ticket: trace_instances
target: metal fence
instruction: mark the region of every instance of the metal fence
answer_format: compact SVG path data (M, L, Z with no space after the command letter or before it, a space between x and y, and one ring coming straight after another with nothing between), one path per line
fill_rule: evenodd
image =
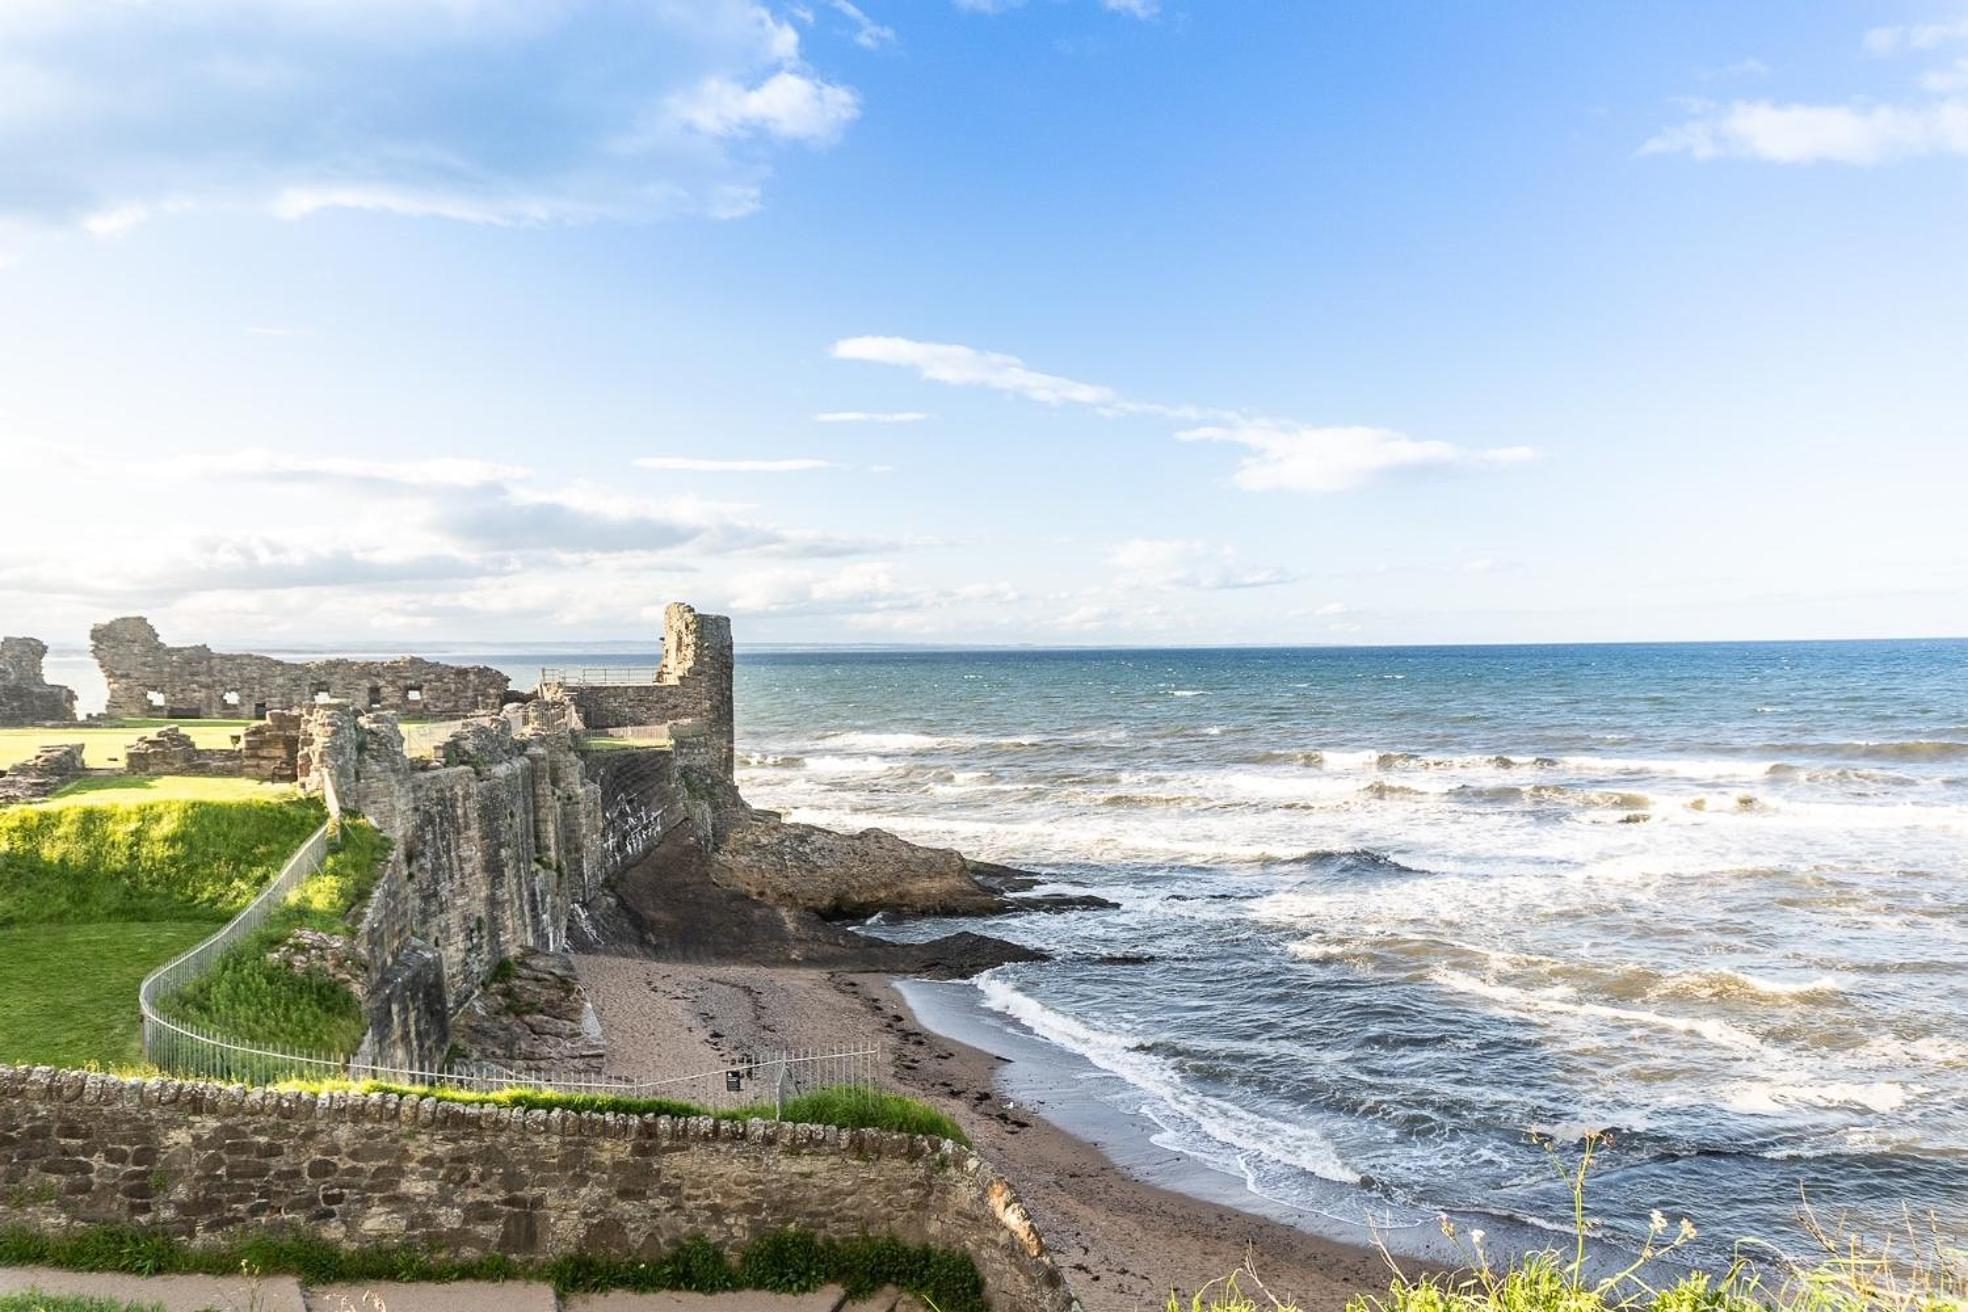
M215 934L145 977L139 989L145 1058L163 1070L209 1078L255 1082L314 1073L335 1061L327 1055L288 1053L241 1045L187 1023L167 1017L159 1008L164 999L210 971L225 953L262 926L284 904L290 894L319 869L328 851L329 825L325 823L305 841L262 892Z
M799 1049L744 1055L717 1069L653 1079L610 1077L596 1072L540 1068L512 1069L487 1063L459 1064L441 1072L379 1064L350 1055L247 1044L163 1013L164 1000L214 968L222 956L260 928L301 884L320 869L329 848L329 825L323 825L299 848L262 892L218 932L144 978L139 991L145 1057L150 1064L173 1075L226 1082L267 1084L290 1080L344 1080L491 1093L509 1089L667 1101L686 1109L724 1112L747 1109L781 1118L792 1101L824 1090L837 1100L876 1095L887 1085L887 1065L879 1042L834 1049Z
M550 683L571 686L645 685L658 683L661 667L651 666L602 666L598 667L541 667L539 680L543 686Z

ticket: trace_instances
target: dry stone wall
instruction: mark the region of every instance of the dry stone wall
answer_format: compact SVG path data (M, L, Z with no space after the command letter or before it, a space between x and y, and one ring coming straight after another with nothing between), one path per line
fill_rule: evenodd
M433 718L448 718L498 710L508 694L509 678L488 666L452 666L411 656L376 662L343 659L291 662L261 655L217 653L204 646L167 647L148 620L136 615L109 621L91 629L92 650L108 685L107 715L114 717L215 718L261 719L272 711L300 708L330 698L356 707Z
M734 1251L788 1224L841 1240L873 1233L970 1252L996 1308L1012 1312L1072 1312L1077 1306L1009 1184L976 1155L951 1142L876 1131L464 1105L390 1095L309 1094L0 1066L0 1212L8 1224L52 1234L89 1224L132 1225L190 1242L236 1239L254 1228L297 1229L342 1245L418 1243L461 1258L496 1252L525 1259L575 1254L656 1257L695 1235Z
M75 718L75 693L65 686L47 684L43 672L43 663L47 650L45 643L30 637L0 637L0 727L73 722Z

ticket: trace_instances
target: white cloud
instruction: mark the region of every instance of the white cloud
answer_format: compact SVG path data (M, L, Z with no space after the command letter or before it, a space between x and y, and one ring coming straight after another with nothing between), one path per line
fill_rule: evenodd
M1869 165L1922 156L1968 154L1968 101L1942 100L1927 104L1822 105L1745 101L1705 110L1680 125L1665 130L1643 144L1642 154L1684 154L1700 161L1731 157L1795 164L1822 162Z
M877 22L850 0L829 0L830 7L850 20L854 27L854 41L865 49L875 50L894 44L897 38L893 29Z
M1348 613L1349 609L1345 604L1337 602L1330 602L1317 607L1312 614L1318 617L1334 617Z
M839 467L834 462L813 458L765 459L724 459L667 456L637 458L632 463L640 468L663 471L713 472L755 472L776 473L809 471Z
M1099 0L1100 8L1108 12L1121 14L1143 20L1154 19L1160 12L1160 0ZM1022 6L1026 0L953 0L954 7L964 11L985 14L999 14Z
M1051 405L1069 402L1098 406L1112 404L1122 399L1111 389L1029 369L1018 357L959 345L917 341L900 337L862 336L837 341L831 350L835 358L911 368L927 380L954 385L983 387L1006 392Z
M1875 27L1864 34L1862 45L1869 54L1885 56L1907 51L1929 50L1952 42L1968 40L1968 17L1954 22L1914 25L1898 25Z
M1281 567L1247 568L1236 566L1234 549L1190 539L1132 539L1116 545L1108 554L1108 563L1118 571L1117 583L1124 587L1182 588L1215 591L1272 586L1291 581L1292 576Z
M679 122L699 133L718 138L740 138L760 135L818 145L832 144L859 115L859 98L853 90L792 71L781 71L755 86L747 87L726 77L713 77L671 100L671 112Z
M1070 403L1087 406L1106 416L1149 416L1172 419L1213 421L1175 434L1181 440L1226 442L1246 446L1259 453L1242 459L1233 480L1247 490L1339 491L1356 487L1381 473L1418 466L1522 463L1537 457L1532 447L1514 446L1471 453L1443 441L1420 441L1388 429L1365 427L1317 427L1211 407L1133 400L1113 388L1033 370L1017 356L960 345L886 336L864 336L839 340L831 347L834 358L909 368L926 380L952 385L990 388L1054 406Z
M832 424L847 423L888 424L910 424L922 422L933 417L928 413L916 411L882 412L858 411L834 411L818 413L812 416L815 422Z
M1855 100L1843 103L1781 102L1769 99L1691 102L1687 119L1655 134L1640 147L1640 154L1679 154L1698 160L1737 158L1787 164L1832 163L1865 167L1920 157L1968 155L1968 100L1954 97L1968 87L1968 60L1957 60L1952 66L1922 73L1917 85L1933 99ZM1968 39L1968 18L1948 23L1878 27L1866 32L1861 45L1876 57L1931 50Z
M858 114L859 96L806 64L796 30L761 0L694 0L622 5L609 0L346 0L199 0L122 4L5 0L0 18L0 218L83 227L100 236L118 235L169 210L243 209L296 219L337 207L498 225L695 215L737 217L756 209L774 150L786 143L833 143Z

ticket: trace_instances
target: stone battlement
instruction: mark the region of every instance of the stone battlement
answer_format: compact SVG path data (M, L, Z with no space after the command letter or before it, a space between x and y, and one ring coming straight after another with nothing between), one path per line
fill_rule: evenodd
M664 662L638 682L578 682L571 676L541 685L540 696L572 706L582 727L596 731L682 723L693 723L707 742L710 766L722 779L731 780L736 765L733 690L733 642L729 617L701 614L685 603L672 603L665 609Z

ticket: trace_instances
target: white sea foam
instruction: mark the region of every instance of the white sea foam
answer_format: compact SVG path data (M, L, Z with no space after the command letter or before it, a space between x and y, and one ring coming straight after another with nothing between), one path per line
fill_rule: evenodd
M967 740L919 733L848 731L824 736L819 742L827 748L858 752L902 752L928 750L964 745Z
M1582 1000L1573 991L1562 989L1523 989L1483 980L1459 971L1443 969L1430 972L1430 980L1456 992L1484 999L1509 1012L1527 1016L1562 1015L1597 1021L1630 1023L1692 1035L1721 1046L1744 1051L1761 1051L1764 1046L1761 1040L1734 1025L1713 1018L1680 1016L1633 1008L1613 1006Z
M1752 1115L1781 1115L1796 1107L1856 1107L1880 1113L1898 1112L1905 1107L1911 1092L1905 1085L1889 1081L1857 1082L1830 1081L1810 1084L1773 1081L1747 1081L1728 1086L1721 1094L1722 1105L1740 1113Z
M1258 1155L1339 1183L1357 1183L1362 1177L1342 1160L1329 1140L1301 1122L1284 1122L1193 1089L1163 1059L1141 1051L1137 1040L1091 1026L1041 1003L1018 989L994 970L976 980L985 1006L1016 1020L1038 1036L1080 1056L1162 1102L1214 1140L1243 1154ZM1170 1146L1182 1147L1180 1139L1170 1139Z

